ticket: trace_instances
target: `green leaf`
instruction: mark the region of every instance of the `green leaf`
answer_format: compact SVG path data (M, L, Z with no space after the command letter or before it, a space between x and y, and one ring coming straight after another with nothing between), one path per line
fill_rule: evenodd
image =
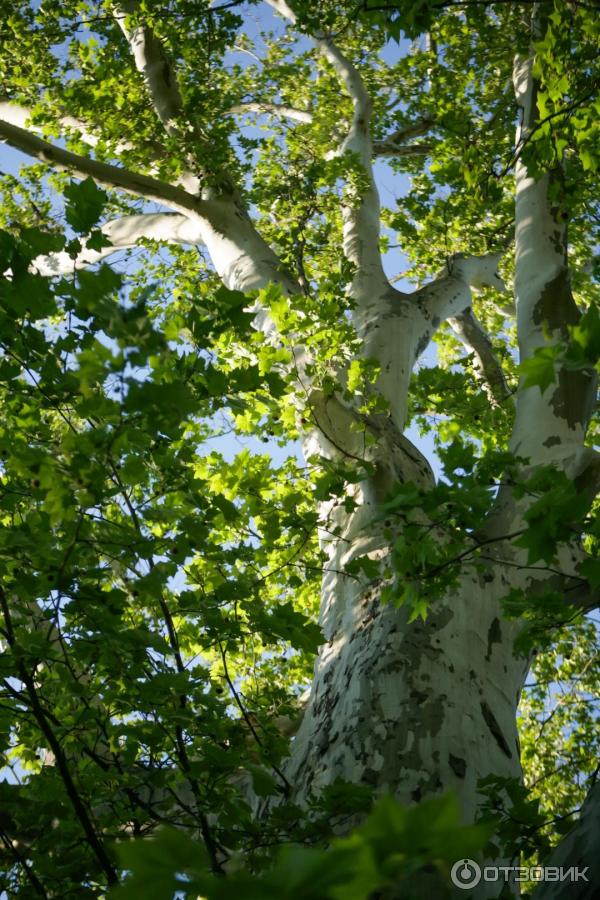
M528 564L534 563L541 559L550 564L555 558L559 543L572 538L573 532L589 508L589 498L583 493L579 493L576 487L563 472L549 466L546 470L541 469L519 489L529 494L540 492L541 496L530 504L524 515L528 527L524 533L514 540L515 545L528 549Z
M78 234L88 234L98 222L108 199L106 192L99 188L90 176L82 181L73 182L63 190L67 201L65 214L68 223Z
M380 565L379 561L371 559L367 556L359 556L346 563L345 567L348 574L354 575L358 575L362 572L369 580L374 580L380 577Z
M121 866L128 874L123 884L112 891L110 895L121 900L134 900L142 896L157 900L172 900L175 892L189 889L196 890L203 886L210 884L211 879L208 873L207 853L203 845L193 841L184 833L171 827L163 827L155 837L145 840L136 840L116 843L115 848Z
M600 311L598 305L593 302L582 316L577 324L569 328L571 339L571 343L567 350L566 356L567 360L582 360L589 365L593 366L597 364L600 359Z
M600 588L600 558L591 558L583 561L578 567L578 571L581 576L587 579L590 584L593 588Z
M519 370L523 377L523 387L527 388L535 386L539 386L542 394L555 380L555 367L557 359L561 351L560 345L537 348L533 356L520 363Z
M270 796L278 792L278 783L268 770L262 767L248 763L246 767L251 775L253 788L259 797L265 797Z

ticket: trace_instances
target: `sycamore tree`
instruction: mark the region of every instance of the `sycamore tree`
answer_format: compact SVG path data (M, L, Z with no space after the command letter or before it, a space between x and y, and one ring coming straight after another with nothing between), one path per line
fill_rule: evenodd
M25 156L19 173L1 179L0 664L0 887L11 897L140 897L373 898L450 896L449 869L464 856L484 864L581 866L586 878L545 882L536 897L597 897L600 853L595 605L600 577L594 509L600 465L592 444L600 328L595 292L598 281L598 16L592 2L280 0L44 0L30 3L2 1L0 139ZM484 879L459 896L494 897L519 885ZM405 433L426 435L441 475ZM303 454L280 450L298 440ZM433 340L427 366L417 362Z

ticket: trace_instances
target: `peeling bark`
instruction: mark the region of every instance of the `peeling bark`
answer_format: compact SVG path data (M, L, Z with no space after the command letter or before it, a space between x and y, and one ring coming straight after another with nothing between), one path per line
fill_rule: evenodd
M571 292L568 266L566 221L550 200L553 184L560 184L563 176L559 167L536 178L530 175L524 162L519 158L516 165L515 262L515 290L519 344L521 361L530 358L538 348L550 347L568 338L568 326L576 323L580 315ZM511 449L515 454L528 458L532 464L564 460L578 452L582 446L594 402L596 379L592 371L570 371L558 365L557 382L542 394L539 387L519 388ZM521 146L535 126L538 112L535 100L536 84L532 71L532 59L519 57L515 60L514 77L515 94L521 110L522 120L517 135L517 146Z
M320 617L324 637L305 714L293 742L285 773L299 804L339 778L392 793L404 803L413 803L451 788L457 791L465 823L477 816L477 780L488 775L521 778L515 714L529 663L513 655L513 640L520 625L504 618L501 601L512 586L534 590L538 585L528 571L518 569L526 555L504 540L494 546L484 575L466 562L457 583L432 605L427 621L408 622L407 610L380 602L385 576L371 582L342 573L351 561L365 554L385 567L402 526L379 521L380 505L396 482L413 482L425 489L434 483L429 464L405 436L409 379L415 362L443 321L450 319L476 354L495 403L508 395L501 368L471 314L472 290L488 285L505 289L497 272L498 256L452 258L436 280L410 295L394 290L384 275L379 249L379 199L372 171L372 156L402 151L403 142L430 130L432 122L415 123L373 147L370 132L371 101L358 71L326 35L316 35L315 44L337 74L353 108L347 134L336 154L358 156L365 175L363 188L345 194L342 209L344 253L357 270L350 289L362 357L376 359L381 370L374 388L388 403L388 413L365 416L342 397L344 374L339 372L340 391L331 397L305 381L311 415L310 432L304 435L305 453L369 462L375 474L349 489L358 507L349 515L341 504L322 504L321 519L329 526L321 544L328 555L323 578ZM31 134L20 120L0 122L0 137L31 156L178 211L145 216L130 216L102 226L113 245L98 252L85 249L75 261L59 253L32 263L42 274L55 274L94 262L145 237L205 246L224 285L247 293L276 282L288 296L302 291L255 227L234 191L197 193L66 151ZM520 159L516 168L516 303L521 359L565 338L579 314L570 291L565 228L548 201L553 172L534 180ZM598 457L582 447L595 384L591 374L558 368L556 385L543 394L536 388L519 387L511 449L534 465L557 462L572 479L582 478L588 491L598 489ZM176 74L153 33L143 24L130 31L118 13L158 117L171 137L181 134L184 118ZM563 846L570 865L577 849L585 860L597 856L597 793L595 788L571 843ZM531 61L519 59L515 65L515 90L524 115L517 142L527 137L536 115ZM524 507L514 502L510 489L502 491L484 534L504 536L522 525ZM311 113L275 104L249 104L229 110L266 112L308 123ZM284 0L267 0L273 8L293 22L296 14ZM576 576L571 562L556 585L567 593ZM256 328L274 330L266 312L257 309ZM476 898L495 893L496 885L482 885ZM557 576L543 572L538 581L554 586ZM537 896L550 900L557 896L547 884ZM124 12L136 12L139 4L127 1Z

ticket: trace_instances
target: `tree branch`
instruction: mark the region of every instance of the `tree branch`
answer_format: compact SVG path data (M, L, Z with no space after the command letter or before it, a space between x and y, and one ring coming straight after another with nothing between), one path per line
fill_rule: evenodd
M449 324L463 345L475 355L475 371L478 378L482 383L491 405L497 407L503 404L512 397L512 393L507 384L501 364L495 354L488 335L475 316L471 307L455 316L449 318Z
M169 135L178 134L180 130L178 122L183 113L183 103L175 70L161 43L151 28L146 24L136 24L129 28L128 17L136 17L140 12L140 6L137 0L121 0L120 4L115 6L115 18L130 46L137 70L143 75L155 112Z
M418 144L406 144L407 141L427 133L436 125L435 121L429 118L426 118L398 129L383 139L373 143L373 152L376 157L395 156L418 155L429 153L434 145L430 143Z
M600 598L596 589L590 586L588 582L575 576L565 576L561 581L559 588L564 592L565 599L569 605L577 608L586 613L588 613L600 607ZM553 589L551 581L549 579L548 588Z
M85 268L94 264L117 251L134 248L140 239L147 239L161 242L196 245L202 243L197 222L177 213L159 213L125 216L108 222L101 226L101 231L110 242L110 246L95 250L87 248L85 244L79 254L74 258L65 251L38 257L31 263L31 268L41 275L49 277L71 273L75 269Z
M396 145L387 144L384 140L380 142L375 142L373 146L373 154L375 158L396 157L408 157L427 156L432 152L435 146L434 144L425 142L412 144Z
M441 273L439 277L415 292L412 297L432 318L442 321L461 313L471 306L471 288L478 289L490 286L501 292L506 292L506 288L497 270L501 254L495 253L479 257L457 254L448 259L445 272Z
M8 100L0 101L0 119L11 124L35 133L41 131L42 127L31 123L32 111L28 108ZM65 114L59 114L55 121L63 130L76 132L78 137L94 149L100 142L100 137L89 124L78 118ZM181 186L191 194L198 194L200 190L200 181L193 173L183 171L173 183ZM167 156L166 148L158 141L149 139L138 144L150 153L149 160L157 161ZM121 140L114 146L113 151L117 155L133 150L136 146L132 141ZM153 166L149 169L153 177L157 170L157 166Z
M128 193L168 206L182 213L199 212L199 199L182 189L157 179L73 153L36 136L26 129L0 119L0 140L28 155L48 164L61 171L67 171L80 178L92 177L96 181L109 187L123 190Z
M115 18L130 46L137 69L143 75L153 107L167 134L178 139L189 170L179 180L189 190L200 194L203 165L198 152L202 148L208 155L212 149L202 128L195 117L190 117L186 112L179 86L176 66L152 28L143 21L146 12L141 10L139 0L122 0L121 4L115 4ZM222 164L219 168L220 181L219 194L228 194L242 208L244 204L235 180ZM137 18L137 24L130 29L127 17ZM206 197L214 195L214 191L210 187L205 193Z
M253 112L259 114L269 114L281 118L286 118L306 124L313 122L313 114L308 110L303 110L281 104L274 103L263 101L249 101L237 104L227 110L226 115L244 114Z
M524 362L534 357L537 351L557 348L569 338L568 330L581 316L571 292L568 256L567 210L559 199L566 194L565 175L560 161L540 175L532 176L520 157L515 167L516 189L515 218L515 289L520 360ZM516 418L510 446L512 452L528 459L534 464L567 459L577 454L582 447L595 399L596 378L592 369L571 370L559 361L556 366L554 383L541 390L540 385L525 386L521 381L516 400ZM533 73L533 52L527 57L517 57L514 64L513 79L516 100L522 111L522 120L517 135L517 146L527 139L539 122L535 96L539 84ZM534 19L533 28L539 30L542 23Z
M37 127L31 126L30 122L32 115L32 111L28 108L18 103L5 99L0 102L0 119L8 123L24 129L41 130ZM82 139L92 147L98 143L98 138L91 134L87 126L83 121L68 115L61 115L58 120L59 124L65 128L70 128L78 131ZM128 143L123 145L124 149L129 149L132 145Z
M301 288L287 273L279 258L266 243L244 211L240 209L235 191L229 194L203 199L176 186L68 151L49 142L16 125L0 120L0 138L19 150L60 170L68 171L81 178L90 177L103 184L170 207L182 216L171 240L205 244L218 274L229 288L244 291L259 289L271 282L281 284L287 293L301 293ZM63 271L72 271L74 263L63 254L38 262L48 274L58 274ZM146 220L153 232L144 236L163 239L162 226L167 219ZM122 242L120 249L128 245L121 226L113 225L113 236ZM265 311L257 313L257 328L270 328ZM90 264L96 260L85 249L80 265ZM189 219L189 224L184 224L183 219ZM199 230L194 229L194 219ZM139 234L132 242L144 235Z
M18 661L17 668L18 674L25 687L29 706L38 726L53 754L68 797L73 807L76 816L86 837L87 841L108 881L110 886L118 882L117 874L103 842L97 832L93 821L72 776L67 758L64 753L60 742L40 701L33 678L29 673L20 655L20 651L13 626L8 600L4 591L0 586L0 608L4 617L6 640Z
M13 838L0 827L0 839L5 848L12 856L14 860L23 870L34 891L40 896L47 899L48 895L40 880L39 880L26 856L21 853L19 849L19 841Z
M348 133L335 155L351 153L357 156L367 175L367 186L347 190L343 209L344 229L344 253L347 259L357 266L358 272L353 285L354 298L359 300L362 295L372 297L374 289L388 287L389 283L384 273L379 246L380 224L380 212L379 197L372 172L372 159L373 151L370 130L372 101L359 71L325 33L318 33L311 36L318 50L335 71L350 97L353 107L352 119ZM265 0L269 5L292 23L296 22L296 14L286 0Z
M560 842L544 865L550 867L562 867L565 871L571 867L577 867L581 870L585 869L586 880L568 881L543 881L533 894L534 900L585 900L600 895L600 781L594 779L574 827Z
M371 143L369 133L369 127L372 108L372 101L359 72L325 33L318 33L310 36L320 52L337 73L352 101L354 109L352 122L349 133L342 146L342 152L349 150L359 153L364 164L369 164L371 159ZM297 17L291 6L284 0L266 0L266 2L284 18L295 24Z

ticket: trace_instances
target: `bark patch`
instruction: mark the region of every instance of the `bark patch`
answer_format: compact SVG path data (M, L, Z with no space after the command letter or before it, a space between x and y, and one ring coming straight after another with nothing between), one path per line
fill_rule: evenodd
M556 276L547 283L542 290L533 311L533 320L536 325L545 324L553 331L560 331L564 337L568 337L567 325L575 325L581 316L572 296L567 268L563 267Z
M487 703L484 700L480 705L483 718L496 742L502 751L508 758L512 758L512 753L493 713Z
M584 371L573 371L562 368L558 374L558 385L551 402L554 411L558 417L566 421L571 429L580 424L584 428L592 413L594 398L595 379Z
M457 777L464 778L466 771L466 763L464 759L457 757L452 754L449 754L448 760L450 767Z
M490 661L494 643L501 643L501 629L499 620L496 616L493 620L488 630L487 647L486 660Z
M549 448L556 445L560 445L562 442L560 436L551 436L543 442L544 446Z
M429 331L426 331L425 334L420 337L417 343L416 350L416 357L419 357L424 351L427 347L430 341L431 336Z

